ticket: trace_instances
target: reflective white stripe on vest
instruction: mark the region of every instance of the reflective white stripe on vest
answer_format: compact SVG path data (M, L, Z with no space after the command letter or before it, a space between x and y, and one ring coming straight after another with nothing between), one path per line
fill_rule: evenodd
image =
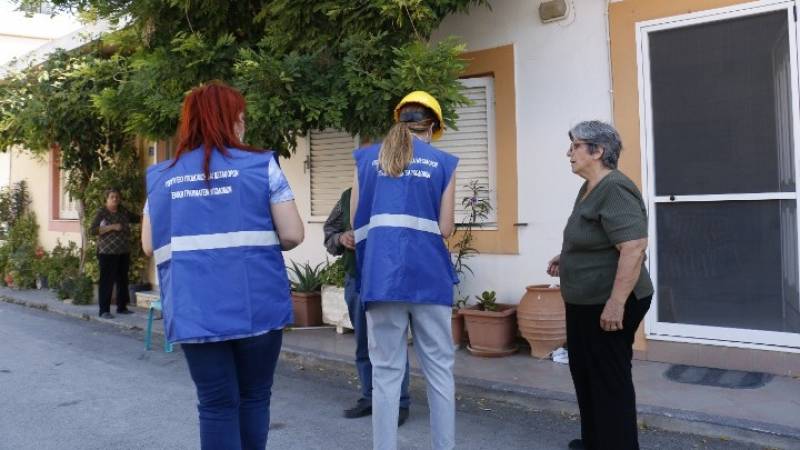
M369 223L359 228L354 231L355 241L359 242L367 238L367 234L371 228L380 227L399 227L412 229L442 235L437 221L404 214L378 214L371 217Z
M170 259L173 252L186 251L218 249L252 246L270 246L279 245L278 235L273 231L241 231L237 232L182 236L176 236L172 238L171 243L163 246L154 251L154 257L157 265Z

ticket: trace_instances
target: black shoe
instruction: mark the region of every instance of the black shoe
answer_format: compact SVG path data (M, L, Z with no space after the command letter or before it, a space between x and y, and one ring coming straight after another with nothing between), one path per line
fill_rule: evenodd
M586 448L583 444L583 441L580 439L574 439L568 443L568 449L573 450L583 450Z
M398 422L398 426L402 426L405 423L409 416L409 408L400 407L399 411Z
M344 410L344 418L358 418L367 416L372 414L372 409L371 400L361 398L354 407Z
M102 312L104 313L100 313L99 317L101 318L108 319L112 319L115 317L109 312Z
M116 310L117 314L121 314L125 315L130 314L134 314L134 312L130 310L126 309L122 309L124 310Z

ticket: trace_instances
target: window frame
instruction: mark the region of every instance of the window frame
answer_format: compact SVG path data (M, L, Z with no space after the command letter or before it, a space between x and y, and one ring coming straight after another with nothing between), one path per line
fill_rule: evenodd
M638 80L639 118L639 134L641 154L642 193L649 212L648 268L656 291L653 296L653 304L645 319L645 333L648 339L790 352L800 352L800 334L793 333L662 322L658 321L658 265L656 217L656 204L673 202L671 196L657 196L655 188L655 158L653 138L652 98L649 45L649 33L664 30L723 21L760 14L786 10L789 31L789 48L791 71L793 146L795 163L795 180L799 180L798 172L800 161L800 109L797 104L800 93L798 85L798 29L792 17L794 2L782 0L767 0L686 14L680 14L636 23L636 68ZM679 201L686 202L782 200L800 200L800 183L796 183L796 190L792 192L727 194L681 195ZM800 204L796 211L800 219Z

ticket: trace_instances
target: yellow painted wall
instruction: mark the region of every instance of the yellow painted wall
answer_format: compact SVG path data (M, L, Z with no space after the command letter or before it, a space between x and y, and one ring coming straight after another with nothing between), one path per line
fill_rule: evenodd
M50 158L49 153L40 158L32 157L30 153L14 149L11 153L10 181L12 184L22 180L26 180L30 190L32 202L31 207L36 216L39 227L39 242L47 250L51 250L60 238L62 244L72 240L80 245L80 233L49 231L49 223L51 215L51 201L50 192L51 188L50 171Z

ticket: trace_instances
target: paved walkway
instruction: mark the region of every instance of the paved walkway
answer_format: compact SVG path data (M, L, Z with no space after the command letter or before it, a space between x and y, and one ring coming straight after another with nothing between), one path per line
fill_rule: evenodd
M636 384L640 419L644 425L670 430L736 439L776 448L800 448L800 378L776 377L762 387L755 389L729 389L682 384L668 380L664 375L670 365L634 360L634 380ZM457 352L455 370L459 391L540 409L575 414L577 409L568 367L549 361L541 361L524 354L498 359L474 358L463 349ZM351 368L354 345L353 334L337 335L332 327L314 329L295 329L285 334L283 357L309 365L332 365L347 369ZM145 329L147 314L143 311L109 320L97 318L97 305L78 306L59 302L50 291L19 291L0 287L0 299L84 319L105 322L129 329ZM421 375L416 359L412 356L412 373ZM163 326L158 322L154 329L160 336L163 332Z

